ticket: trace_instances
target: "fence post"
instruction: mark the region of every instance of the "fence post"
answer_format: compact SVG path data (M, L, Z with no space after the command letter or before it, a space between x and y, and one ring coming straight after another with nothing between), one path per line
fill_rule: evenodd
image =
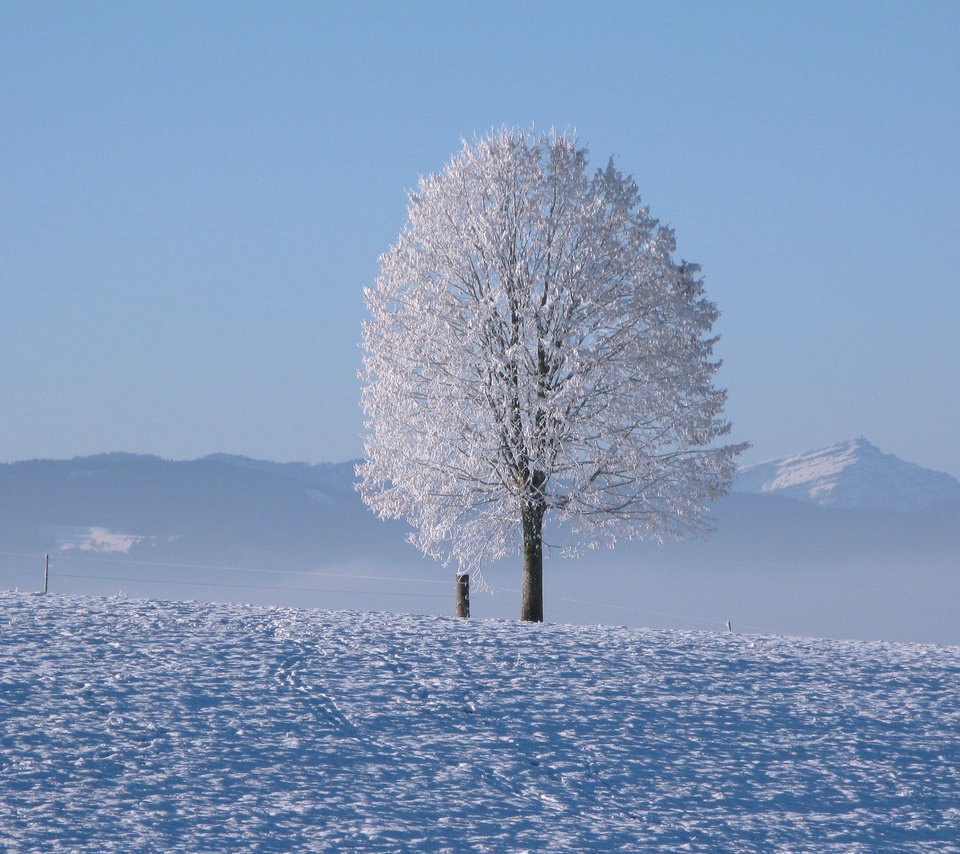
M470 618L469 589L469 574L462 573L457 575L456 580L456 616L462 618Z
M44 555L44 586L43 593L46 594L48 593L49 567L49 555L48 553Z

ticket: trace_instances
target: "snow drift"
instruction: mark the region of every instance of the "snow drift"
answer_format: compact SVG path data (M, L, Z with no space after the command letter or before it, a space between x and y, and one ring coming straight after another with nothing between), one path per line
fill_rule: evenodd
M0 849L21 850L159 851L415 850L442 851L587 850L946 851L960 839L960 648L554 625L539 626L394 615L0 593Z

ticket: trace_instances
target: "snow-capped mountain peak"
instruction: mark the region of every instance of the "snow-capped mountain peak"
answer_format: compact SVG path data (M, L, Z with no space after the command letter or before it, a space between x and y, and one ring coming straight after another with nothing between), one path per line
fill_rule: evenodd
M753 465L741 470L734 484L734 491L753 493L774 493L826 507L855 508L882 508L904 510L918 510L942 501L960 500L960 482L947 474L927 469L883 452L863 437L819 449Z

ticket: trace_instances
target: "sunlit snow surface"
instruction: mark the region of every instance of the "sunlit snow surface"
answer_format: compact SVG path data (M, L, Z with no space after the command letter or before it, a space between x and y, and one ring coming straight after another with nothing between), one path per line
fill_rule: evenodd
M960 834L960 648L468 621L429 617L0 593L0 849L117 851L456 850L624 850L959 851Z

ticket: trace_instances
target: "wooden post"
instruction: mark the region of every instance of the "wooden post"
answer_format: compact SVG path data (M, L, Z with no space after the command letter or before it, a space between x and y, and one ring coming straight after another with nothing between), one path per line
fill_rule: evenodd
M457 574L456 581L456 616L462 618L470 618L469 587L469 574Z
M48 593L49 565L49 553L44 555L45 560L44 579L44 588L43 593L46 594Z

